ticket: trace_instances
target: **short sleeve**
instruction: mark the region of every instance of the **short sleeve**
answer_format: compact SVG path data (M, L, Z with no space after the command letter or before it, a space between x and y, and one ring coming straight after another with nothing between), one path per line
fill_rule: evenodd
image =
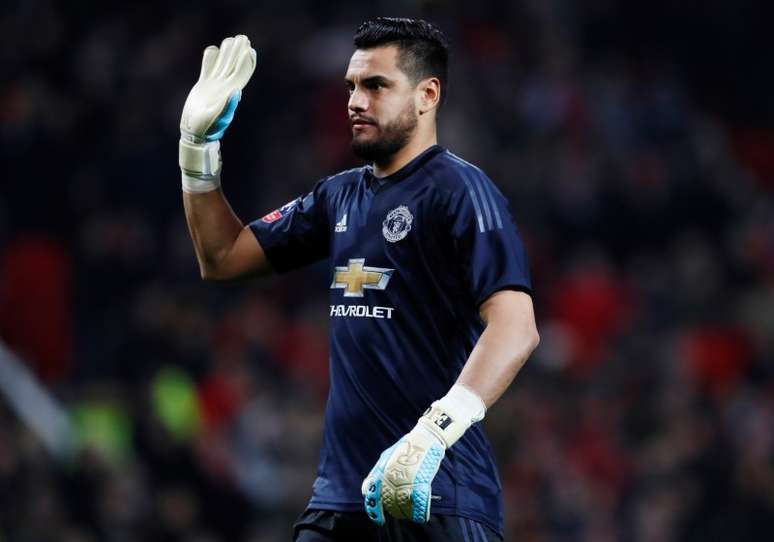
M506 199L490 179L477 168L470 167L459 171L462 181L450 196L448 211L456 253L455 257L462 267L463 278L469 287L477 307L491 295L501 289L516 289L532 294L532 289L526 252Z
M329 228L326 193L323 186L325 178L317 183L312 191L291 201L282 207L250 223L249 226L265 253L274 270L282 273L310 264L328 257L330 248L329 243Z

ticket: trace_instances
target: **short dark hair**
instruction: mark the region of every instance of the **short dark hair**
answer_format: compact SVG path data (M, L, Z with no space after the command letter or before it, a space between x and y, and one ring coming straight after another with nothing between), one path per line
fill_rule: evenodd
M441 30L429 22L419 19L384 17L378 17L361 24L354 35L354 44L357 49L367 49L387 45L398 45L398 66L415 84L428 77L438 77L441 88L441 103L445 102L448 82L448 42Z

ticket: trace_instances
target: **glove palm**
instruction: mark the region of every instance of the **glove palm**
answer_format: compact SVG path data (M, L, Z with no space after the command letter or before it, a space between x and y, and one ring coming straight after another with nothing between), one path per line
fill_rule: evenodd
M409 519L418 523L429 522L432 497L431 486L444 458L446 450L455 443L472 424L483 419L487 408L481 398L463 385L455 384L443 398L433 403L419 420L416 426L391 447L385 450L364 480L361 487L366 512L372 521L379 525L385 525L385 512L398 519Z
M422 523L429 521L431 502L431 483L437 472L445 455L446 444L420 424L402 438L394 445L383 452L375 465L364 481L361 490L365 498L365 507L370 519L380 525L385 523L384 513L385 509L391 516L400 519L409 519L415 522Z

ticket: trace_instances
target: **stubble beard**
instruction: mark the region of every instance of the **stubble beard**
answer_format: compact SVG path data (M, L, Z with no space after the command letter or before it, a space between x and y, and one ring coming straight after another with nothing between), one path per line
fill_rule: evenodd
M414 105L411 101L395 120L383 126L377 126L380 135L374 139L362 141L353 136L351 146L355 155L367 161L379 165L388 164L392 157L408 143L418 124L418 116Z

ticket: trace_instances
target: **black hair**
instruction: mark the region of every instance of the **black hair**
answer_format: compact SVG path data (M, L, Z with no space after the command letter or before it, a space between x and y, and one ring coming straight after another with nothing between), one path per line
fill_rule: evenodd
M398 45L398 68L405 73L414 84L428 77L436 77L440 80L441 94L441 103L445 102L448 82L448 42L441 30L429 22L419 19L384 17L378 17L361 24L354 35L354 44L357 49L367 49L387 45Z

